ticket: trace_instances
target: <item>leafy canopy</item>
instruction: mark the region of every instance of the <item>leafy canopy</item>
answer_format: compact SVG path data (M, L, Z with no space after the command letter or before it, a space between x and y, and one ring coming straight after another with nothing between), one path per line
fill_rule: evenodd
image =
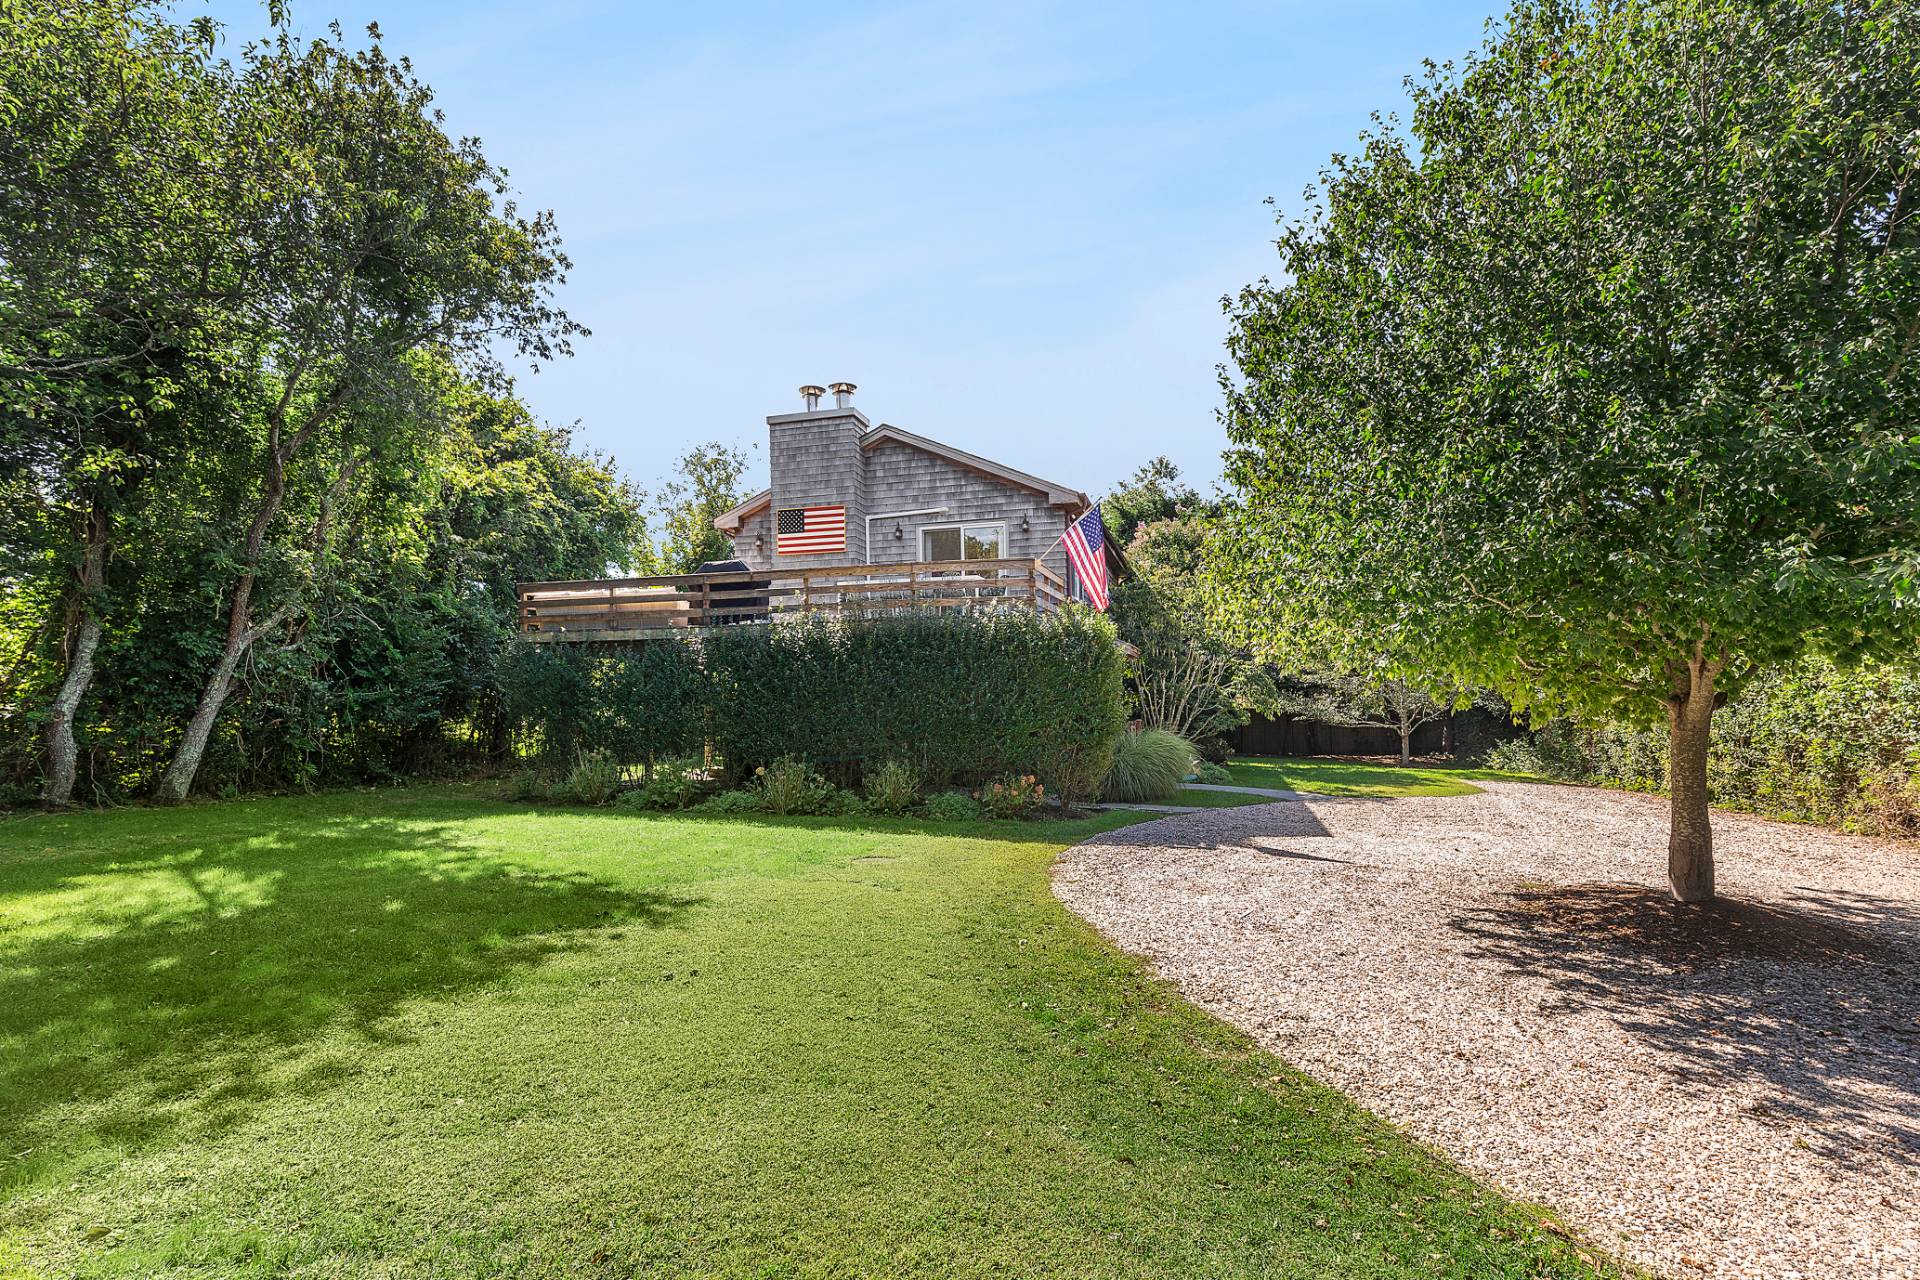
M1406 669L1499 686L1519 704L1644 720L1658 713L1690 658L1725 663L1719 687L1732 691L1757 668L1809 649L1844 655L1894 647L1915 631L1920 532L1920 12L1902 2L1522 0L1476 55L1410 80L1411 129L1383 121L1354 154L1334 157L1304 217L1283 224L1280 282L1251 285L1230 304L1233 374L1224 375L1233 495L1215 551L1214 599L1237 632L1277 657L1306 645L1359 658L1387 648Z

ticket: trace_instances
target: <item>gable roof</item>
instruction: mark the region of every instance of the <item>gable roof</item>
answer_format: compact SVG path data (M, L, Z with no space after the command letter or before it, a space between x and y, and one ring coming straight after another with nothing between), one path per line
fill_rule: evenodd
M1028 489L1043 495L1049 505L1084 508L1091 502L1085 493L1035 476L886 423L861 436L860 447L866 451L885 443L899 443L1015 486Z
M745 520L770 505L772 492L770 488L756 493L737 506L715 517L713 523L717 529L730 534L739 532Z
M863 451L888 443L895 443L918 450L1010 485L1040 493L1049 505L1081 510L1091 505L1089 497L1084 493L888 424L883 424L862 434L859 444ZM713 525L724 533L738 533L745 521L770 505L773 491L769 488L753 495L740 504L714 518Z

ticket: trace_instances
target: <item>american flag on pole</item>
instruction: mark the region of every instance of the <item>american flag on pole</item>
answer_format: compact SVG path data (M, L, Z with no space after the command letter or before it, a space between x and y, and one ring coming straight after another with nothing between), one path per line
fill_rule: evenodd
M1097 504L1084 515L1069 525L1062 538L1062 544L1073 567L1079 585L1088 602L1101 611L1106 611L1109 601L1105 561L1105 531L1100 509Z
M844 506L810 506L781 509L776 513L776 553L782 555L803 555L842 552L846 549L846 514Z

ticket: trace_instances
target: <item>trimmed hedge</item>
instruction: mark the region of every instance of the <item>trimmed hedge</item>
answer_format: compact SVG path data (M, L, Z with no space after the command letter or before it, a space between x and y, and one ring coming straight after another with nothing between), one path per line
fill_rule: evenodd
M750 771L785 756L803 757L844 785L853 785L864 765L903 760L928 784L975 784L1003 774L1033 774L1069 804L1090 797L1104 774L1123 725L1123 661L1107 619L1076 609L1042 617L1020 612L984 616L915 614L878 618L812 617L773 627L736 628L710 635L702 642L709 687L711 741L733 771Z
M650 641L640 645L521 643L511 650L502 668L501 680L508 717L525 752L550 770L566 768L585 752L604 751L620 765L649 765L660 759L699 751L704 743L705 683L697 652L687 641Z
M785 757L806 761L841 786L856 787L865 769L893 761L907 765L925 785L978 784L1003 775L1033 774L1069 805L1093 797L1124 726L1123 661L1108 620L1078 609L1047 616L906 614L877 618L808 617L774 626L728 628L695 641L649 641L638 645L522 644L506 661L503 678L508 712L523 749L549 769L564 768L586 751L605 751L624 766L692 752L710 740L736 780Z

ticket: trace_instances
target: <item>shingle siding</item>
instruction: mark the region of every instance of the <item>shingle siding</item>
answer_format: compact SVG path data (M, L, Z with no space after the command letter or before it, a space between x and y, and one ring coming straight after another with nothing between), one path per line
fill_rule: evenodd
M1070 513L1049 503L1047 495L975 470L895 439L863 447L860 440L871 431L864 417L851 410L822 410L806 414L778 415L769 419L772 500L768 507L746 518L734 539L735 555L754 569L790 568L902 562L920 558L921 530L932 526L995 521L1006 524L1008 558L1045 557L1045 563L1065 580L1069 566L1057 542ZM842 555L776 556L773 514L786 506L843 505L847 510L847 549ZM951 513L896 516L888 514L945 506ZM871 549L865 542L869 515L873 516ZM897 522L902 537L892 535Z

